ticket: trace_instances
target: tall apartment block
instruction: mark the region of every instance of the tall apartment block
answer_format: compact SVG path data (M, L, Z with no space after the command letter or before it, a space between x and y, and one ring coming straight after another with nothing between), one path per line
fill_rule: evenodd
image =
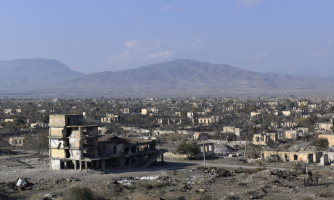
M49 155L51 162L51 169L59 170L60 169L98 169L105 170L106 166L117 166L123 168L126 166L139 166L146 167L155 162L160 156L162 163L164 150L158 150L155 148L156 142L155 140L140 140L121 138L111 135L98 136L98 125L83 125L83 115L50 115L49 120Z

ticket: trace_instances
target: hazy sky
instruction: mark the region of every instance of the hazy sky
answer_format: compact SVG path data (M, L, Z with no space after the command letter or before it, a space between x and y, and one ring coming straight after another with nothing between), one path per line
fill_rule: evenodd
M58 0L54 1L36 0L0 0L0 60L7 60L23 58L39 58L56 59L66 64L74 70L86 73L134 68L153 63L181 58L217 63L223 63L253 71L266 72L274 72L288 74L303 74L325 76L334 76L334 0L328 0L200 0L174 0L132 0L113 1L109 0L90 1L80 0Z

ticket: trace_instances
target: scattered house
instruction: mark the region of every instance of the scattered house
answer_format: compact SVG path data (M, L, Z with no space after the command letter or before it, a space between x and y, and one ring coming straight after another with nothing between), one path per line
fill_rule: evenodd
M282 122L281 124L281 128L282 127L294 128L299 126L299 123L297 122Z
M192 119L194 118L194 112L187 112L187 118Z
M111 114L106 114L106 117L102 118L101 119L101 123L107 123L118 122L119 120L119 115Z
M309 104L308 107L308 109L316 109L317 107L317 105L315 104Z
M224 126L223 129L223 133L233 133L238 136L242 136L242 130L239 128L238 128L231 126Z
M306 127L298 127L297 130L300 130L304 133L308 132L310 130Z
M255 117L259 115L261 115L261 113L259 112L251 112L251 117Z
M10 137L9 139L9 143L13 146L22 146L24 145L25 137Z
M278 139L278 134L276 133L267 133L267 136L274 142L276 142Z
M47 123L42 122L38 122L36 123L31 123L31 128L49 128L49 124Z
M333 126L333 122L329 123L317 123L315 124L315 128L318 129L327 131L331 131L331 127Z
M158 118L157 121L158 124L165 124L169 121L167 119L163 118Z
M254 134L252 143L255 145L262 145L266 146L268 141L271 140L274 142L278 141L277 140L277 133L265 133L261 134Z
M193 139L196 140L205 140L209 139L209 137L208 133L196 133L193 135Z
M236 105L232 105L228 107L226 107L226 111L232 111L236 109Z
M203 157L203 151L205 148L205 155L206 157L210 157L214 155L214 143L197 143L197 145L200 149L200 153L196 154L195 157ZM204 149L203 147L204 145Z
M321 152L313 151L306 151L288 152L282 152L266 151L262 151L262 158L268 159L272 155L279 155L279 156L284 162L295 161L299 161L303 162L312 163L317 162L315 163L320 163L320 159L322 155L322 153Z
M198 118L198 123L204 125L208 125L214 123L215 123L215 119L214 118L206 117L204 118Z
M299 108L301 105L308 106L308 102L309 103L306 99L305 101L299 101L298 104Z
M13 114L14 113L14 109L4 109L4 114Z
M282 114L285 116L290 116L291 115L291 111L282 111Z
M182 120L183 119L168 119L167 121L168 125L172 125L176 124L177 125L181 124Z
M122 113L127 114L134 112L133 108L123 108L121 111Z
M257 145L262 145L266 146L268 141L268 138L266 134L254 134L252 144Z
M141 114L143 115L147 115L148 113L148 109L144 108L141 109Z
M15 109L15 112L18 113L22 113L22 109Z
M288 139L296 139L296 140L301 138L303 136L303 132L300 130L289 130L285 131L285 138Z
M271 122L271 127L276 128L276 129L281 127L281 124L277 122Z
M14 122L14 119L4 119L4 122Z
M278 105L278 102L265 102L262 104L270 106L272 108L273 108Z

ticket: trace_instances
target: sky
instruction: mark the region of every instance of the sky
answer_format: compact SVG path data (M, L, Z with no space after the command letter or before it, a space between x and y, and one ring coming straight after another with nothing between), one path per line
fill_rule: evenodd
M76 71L87 73L106 71L114 71L135 68L150 64L178 59L189 59L219 64L226 64L251 71L264 72L272 72L284 74L326 76L334 76L334 0L310 0L212 0L208 1L188 0L124 0L120 1L112 0L87 1L83 0L59 0L55 1L35 0L0 0L0 60L26 59L37 58L57 59Z

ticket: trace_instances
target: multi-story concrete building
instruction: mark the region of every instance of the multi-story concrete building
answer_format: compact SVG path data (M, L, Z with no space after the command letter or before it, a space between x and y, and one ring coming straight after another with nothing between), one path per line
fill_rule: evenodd
M49 132L49 155L51 159L51 168L54 169L68 168L72 167L75 169L79 168L81 169L83 161L92 160L89 158L98 157L98 126L91 126L83 125L83 115L50 115L49 122L50 127Z
M163 156L164 150L158 150L155 148L156 140L132 140L119 138L113 135L104 135L99 138L98 131L98 125L83 125L83 115L50 115L49 144L49 156L51 160L51 169L82 169L83 167L86 169L100 169L104 170L108 167L116 165L121 167L128 166L132 167L132 162L136 166L142 166L146 167L156 161L161 155L161 161L163 161Z

